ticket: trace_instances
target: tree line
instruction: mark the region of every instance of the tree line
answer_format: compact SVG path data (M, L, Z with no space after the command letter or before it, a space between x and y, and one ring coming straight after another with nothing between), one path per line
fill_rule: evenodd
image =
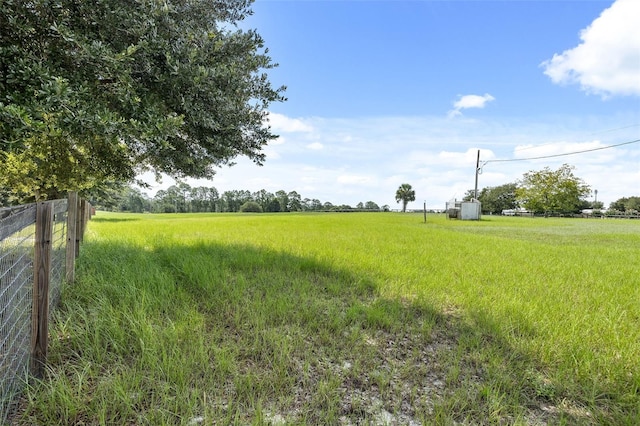
M214 187L199 186L193 187L182 181L166 189L158 191L153 198L140 189L132 186L121 186L113 187L109 190L89 191L86 195L93 205L101 209L115 211L165 213L230 212L287 212L310 211L390 211L390 207L386 205L381 207L373 201L360 202L354 207L345 204L337 205L327 201L323 202L317 199L303 198L298 192L281 190L272 193L263 189L253 192L246 190L231 190L220 192Z
M590 201L585 198L592 193L590 186L573 174L574 167L564 163L558 170L552 170L548 167L538 171L532 171L525 173L519 181L492 187L486 187L479 191L477 198L481 203L483 214L499 214L506 210L512 210L523 208L530 212L537 214L576 214L588 208L596 212L604 210L605 205L600 201ZM638 214L640 210L640 197L635 196L621 198L611 203L606 214ZM467 201L476 198L475 189L466 191L463 200Z

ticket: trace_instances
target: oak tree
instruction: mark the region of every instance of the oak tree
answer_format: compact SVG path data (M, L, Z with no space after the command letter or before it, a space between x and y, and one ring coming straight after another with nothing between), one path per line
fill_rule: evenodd
M265 71L275 67L257 31L240 29L239 24L251 11L251 0L175 0L139 2L114 0L87 2L75 0L3 0L0 12L0 168L7 171L0 176L0 187L11 188L18 196L38 198L53 197L67 190L89 188L108 180L131 181L140 171L149 170L177 177L211 177L216 166L232 163L236 156L246 156L261 165L265 158L262 147L275 137L266 120L267 107L272 102L283 101L283 87L273 88Z
M568 213L578 210L583 198L591 193L590 187L573 174L574 167L564 163L559 169L551 170L548 166L539 171L532 171L525 173L519 182L516 191L516 198L519 204L530 211L543 213L546 215L553 212L560 213Z

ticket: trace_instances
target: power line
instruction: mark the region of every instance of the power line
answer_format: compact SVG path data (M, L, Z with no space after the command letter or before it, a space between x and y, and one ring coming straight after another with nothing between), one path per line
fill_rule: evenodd
M590 135L595 135L607 133L615 131L622 130L634 127L636 127L640 126L640 123L635 123L637 124L632 124L624 126L608 129L590 133Z
M542 159L573 155L607 149L640 142L640 139L630 141L621 143L602 147L594 148L586 150L577 151L566 153L534 157L511 159L488 160L483 163L486 164L492 162L507 162L524 161Z

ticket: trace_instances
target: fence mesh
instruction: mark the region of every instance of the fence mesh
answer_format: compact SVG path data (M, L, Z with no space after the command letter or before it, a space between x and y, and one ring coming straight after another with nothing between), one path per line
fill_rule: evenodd
M34 269L36 204L0 210L0 424L6 421L20 392L27 381L30 370L31 354ZM49 320L59 300L66 273L67 207L67 200L51 201L54 215L52 224L51 255L49 282Z
M30 358L33 281L33 261L35 238L35 205L30 205L13 215L8 215L0 220L0 227L2 234L7 236L0 240L0 423L5 420L15 396L22 388L28 373Z
M52 246L51 273L49 295L49 304L50 308L49 313L50 318L53 310L59 303L62 285L65 279L66 254L67 220L67 200L57 200L54 205L54 215L52 239Z

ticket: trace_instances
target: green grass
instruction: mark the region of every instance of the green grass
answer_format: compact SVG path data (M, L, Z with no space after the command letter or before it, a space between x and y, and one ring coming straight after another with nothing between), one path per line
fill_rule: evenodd
M132 215L99 213L89 226L79 260L76 284L65 289L51 332L50 365L46 377L29 388L14 424L431 424L634 424L640 415L640 222L625 220L587 220L486 217L480 222L449 221L432 215L424 225L421 215L356 213L344 214Z

